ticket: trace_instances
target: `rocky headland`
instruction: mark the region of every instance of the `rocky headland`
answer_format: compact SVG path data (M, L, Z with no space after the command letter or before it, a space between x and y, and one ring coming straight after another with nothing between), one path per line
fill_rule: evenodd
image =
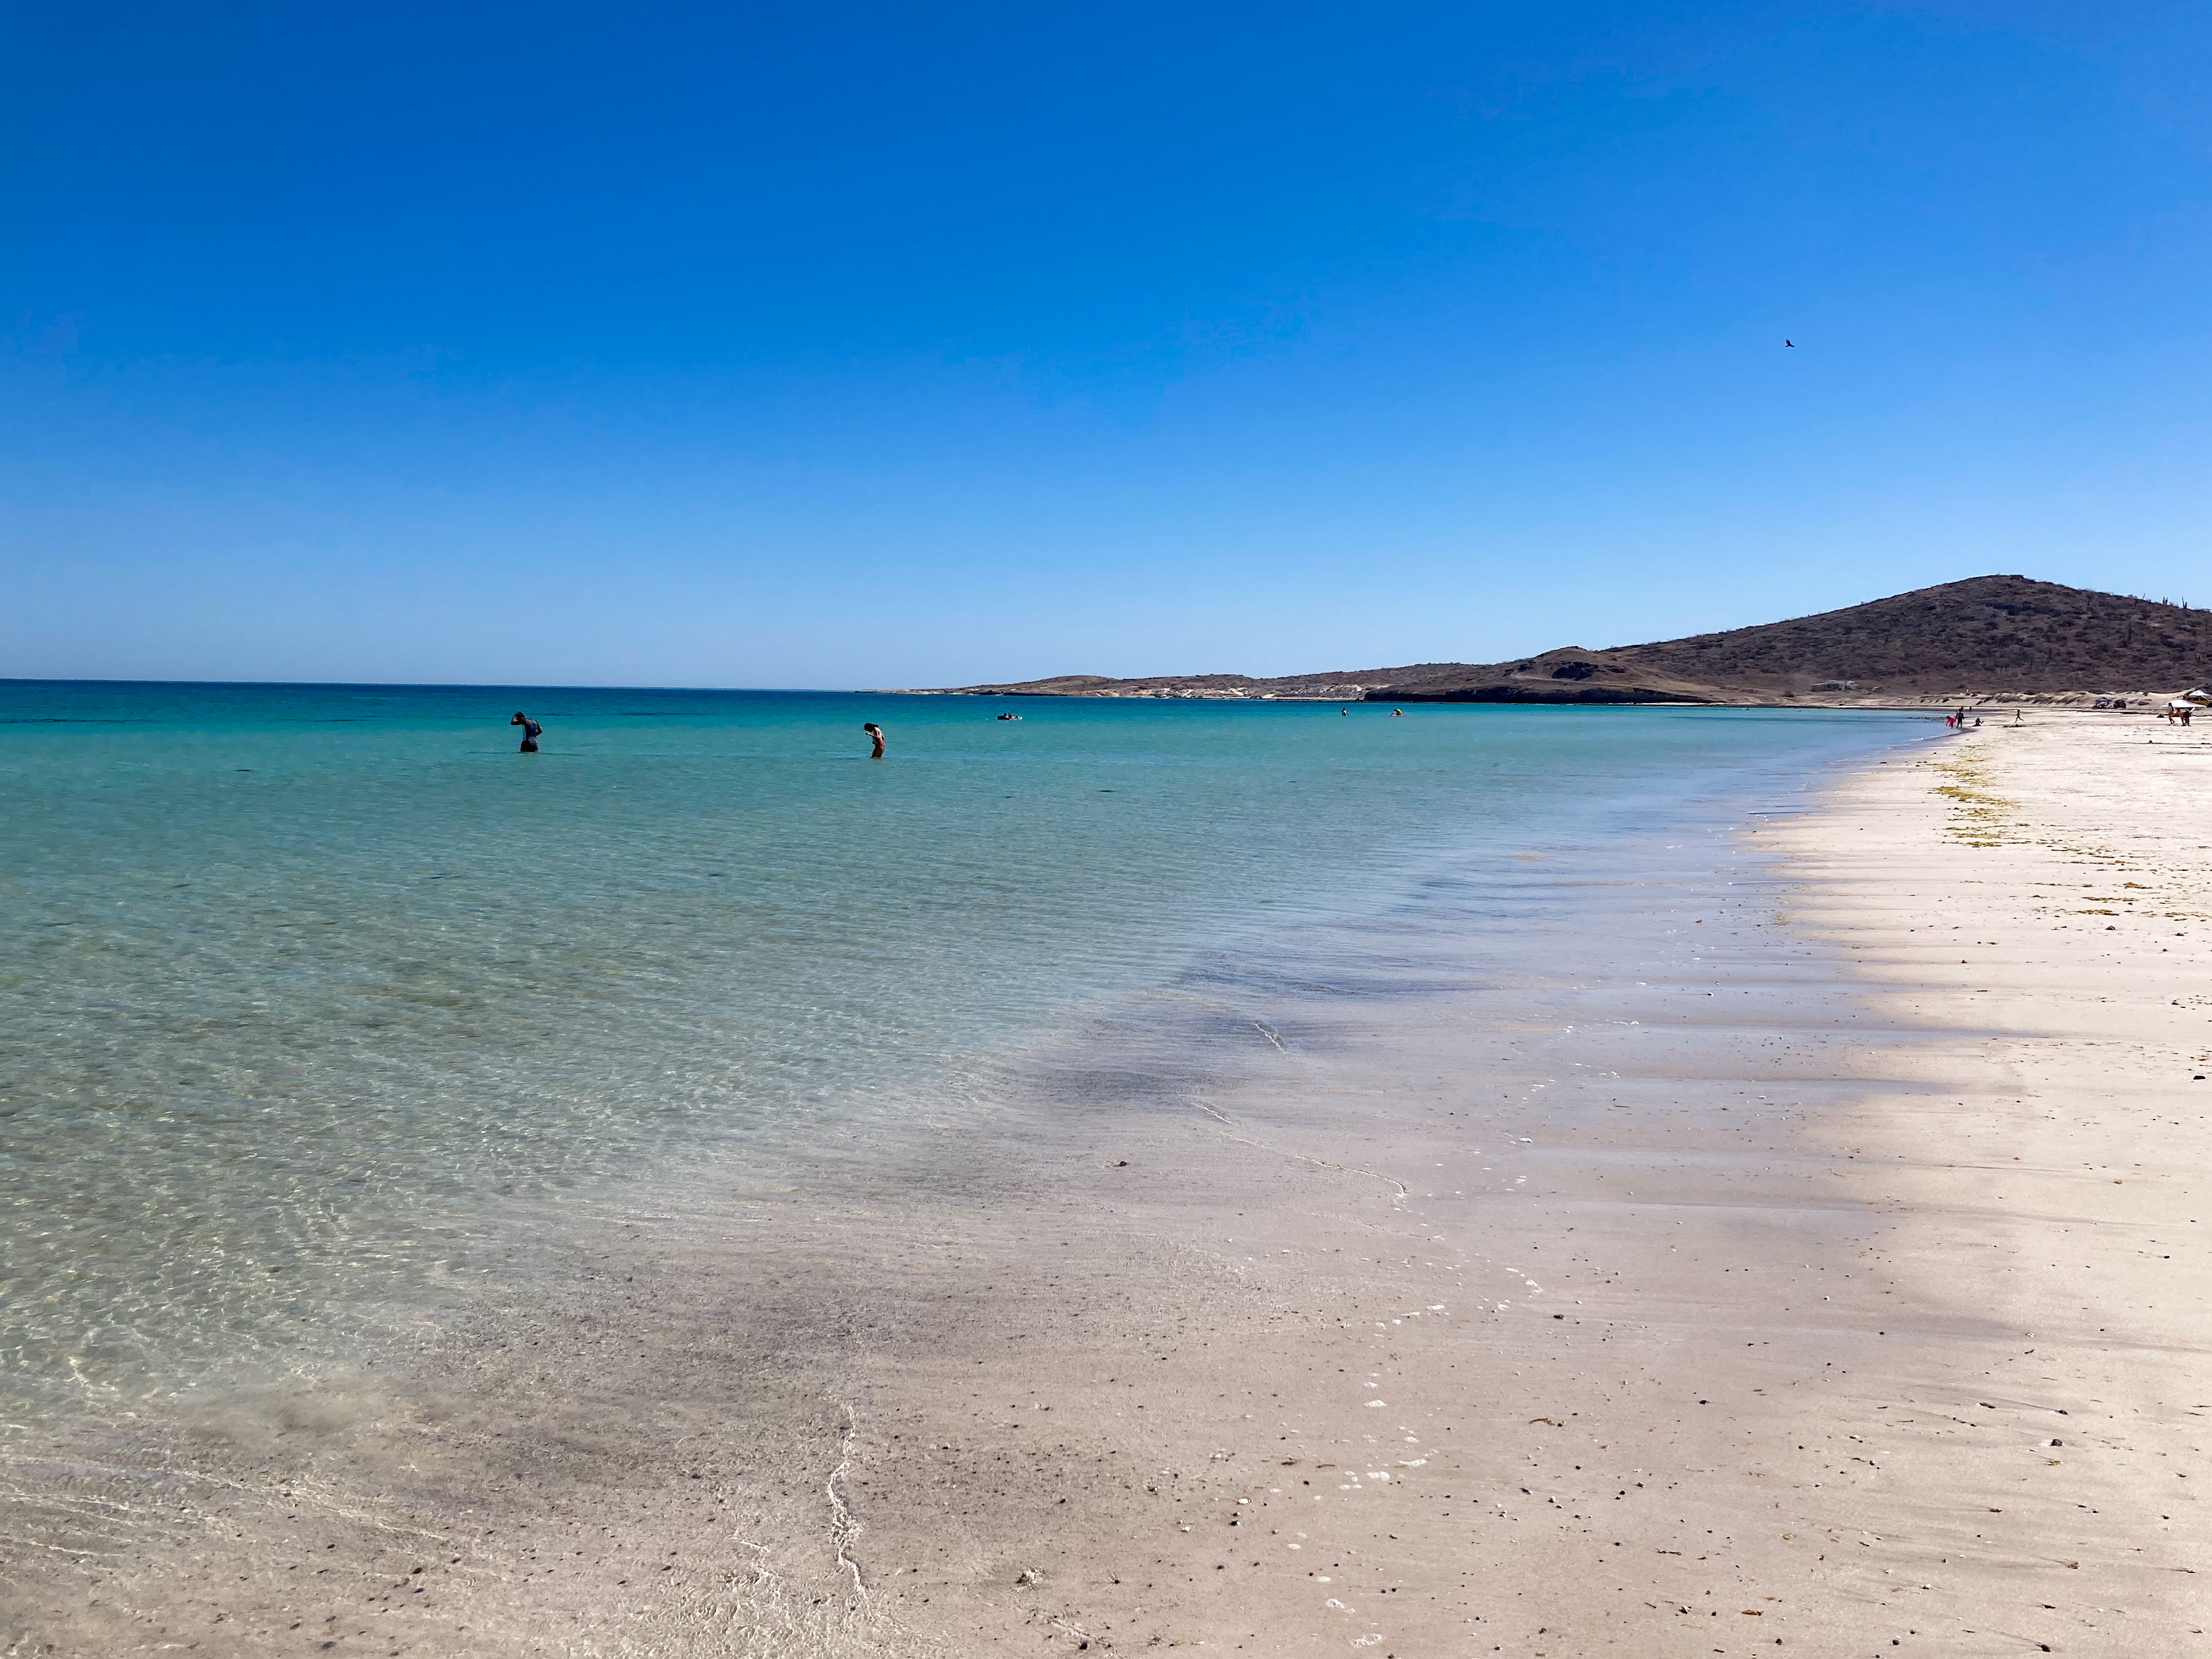
M1126 678L1076 673L1029 681L935 689L938 695L1413 702L1892 705L1994 701L2091 707L2174 693L2212 679L2212 611L2007 575L1988 575L1940 585L1806 617L1669 641L1593 650L1571 645L1496 664L1445 662L1265 678L1212 672Z

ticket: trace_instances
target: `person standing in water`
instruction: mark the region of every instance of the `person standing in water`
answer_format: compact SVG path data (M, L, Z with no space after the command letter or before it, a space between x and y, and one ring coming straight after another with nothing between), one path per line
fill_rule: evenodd
M530 719L523 712L518 711L512 717L510 726L521 726L524 733L519 752L531 755L538 752L538 739L544 728L538 723Z
M878 760L884 757L885 753L885 738L882 730L875 722L865 722L862 730L869 735L873 745L871 758Z

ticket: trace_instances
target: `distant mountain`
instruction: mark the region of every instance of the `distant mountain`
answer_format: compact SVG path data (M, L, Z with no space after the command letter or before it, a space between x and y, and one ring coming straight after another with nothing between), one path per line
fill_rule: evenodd
M2175 691L2212 680L2212 611L2010 576L1991 575L1951 582L1811 617L1656 643L1593 650L1567 646L1512 662L1482 665L1442 663L1261 678L1229 673L1123 678L1076 675L1027 682L946 689L964 695L1588 703L1850 702L1986 693L2050 694Z

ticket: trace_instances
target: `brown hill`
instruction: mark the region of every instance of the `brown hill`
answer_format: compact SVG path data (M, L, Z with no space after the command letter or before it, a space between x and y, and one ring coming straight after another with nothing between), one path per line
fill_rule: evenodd
M2212 611L2002 574L1957 581L1793 620L1655 643L1595 650L1567 647L1516 661L1488 665L1433 664L1257 679L1228 673L1121 679L1090 676L956 689L968 694L1422 701L1587 702L1732 702L1928 696L1967 692L2053 693L2177 690L2212 679Z

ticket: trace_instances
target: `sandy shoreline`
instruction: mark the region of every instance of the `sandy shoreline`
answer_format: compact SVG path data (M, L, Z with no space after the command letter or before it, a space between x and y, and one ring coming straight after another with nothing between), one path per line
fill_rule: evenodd
M2212 748L2166 728L2064 719L1978 734L1849 774L1811 811L1745 836L1783 864L1748 863L1727 894L1660 886L1623 910L1616 954L1547 992L1559 1029L1472 1031L1455 1002L1386 1030L1285 1032L1304 1075L1212 1103L1251 1143L1398 1176L1403 1200L1316 1179L1296 1200L1254 1169L1224 1217L1131 1206L1132 1231L1172 1237L1276 1314L1242 1323L1207 1296L1159 1357L1148 1403L1177 1419L1142 1427L1107 1370L1132 1344L1037 1324L1053 1358L1006 1376L1000 1396L1039 1393L1103 1449L1149 1443L1167 1474L1139 1500L1054 1468L1096 1519L1037 1526L1027 1556L975 1550L933 1581L960 1610L946 1619L898 1590L898 1617L962 1650L1019 1650L1016 1632L1121 1647L1180 1642L1270 1653L2187 1653L2204 1644L2202 1510L2206 1274L2199 1241L2209 998L2178 986L2211 908L2200 846L2171 843ZM926 1561L932 1540L908 1534L891 1554ZM1363 1133L1345 1133L1344 1106L1372 1102Z
M1832 796L1822 815L1778 835L1804 880L1792 922L1832 938L1877 990L1874 1005L1932 1033L1897 1056L1901 1085L1820 1126L1818 1139L1844 1157L1838 1183L1886 1220L1878 1257L1917 1316L1917 1352L1887 1360L1918 1421L1895 1504L1865 1514L1910 1560L1949 1562L1919 1596L1948 1651L2197 1652L2212 1613L2202 1577L2207 1523L2192 1483L2209 1478L2201 1455L2211 1407L2204 1242L2212 1001L2197 987L2212 908L2212 862L2192 830L2212 750L2203 736L2153 722L2056 717L1973 732L1930 758L1867 769Z
M463 1381L434 1407L401 1390L301 1402L267 1430L147 1452L165 1516L125 1553L104 1547L97 1512L155 1486L143 1470L34 1471L46 1540L80 1528L84 1554L14 1553L9 1652L916 1655L1205 1647L1261 1655L1858 1653L2185 1652L2203 1645L2197 1449L2207 1413L2199 1218L2209 996L2188 990L2212 866L2171 842L2212 747L2162 727L2051 715L1845 774L1817 807L1628 878L1532 859L1527 886L1376 929L1324 984L1284 975L1158 997L1065 1055L1030 1137L933 1131L896 1183L824 1165L797 1188L652 1217L610 1217L559 1301L424 1359ZM1467 955L1464 906L1485 906L1492 954ZM1543 929L1572 905L1605 922L1562 938Z

